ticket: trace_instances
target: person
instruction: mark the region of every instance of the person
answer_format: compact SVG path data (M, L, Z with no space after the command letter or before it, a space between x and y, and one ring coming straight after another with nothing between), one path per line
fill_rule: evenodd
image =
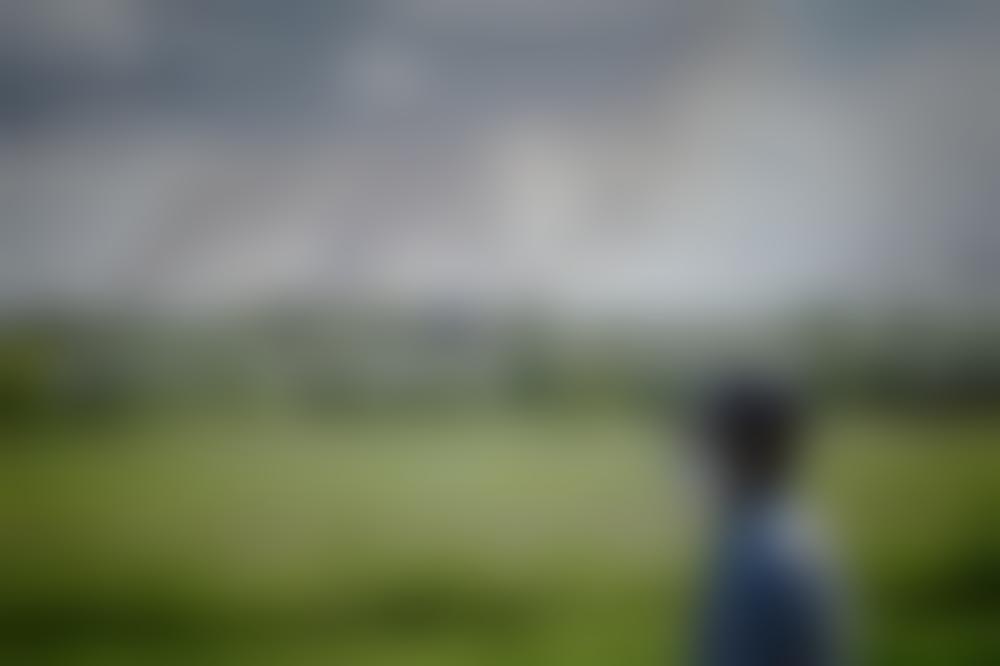
M701 666L840 666L846 659L843 616L837 583L818 539L793 497L792 482L801 451L806 417L799 395L775 381L756 376L730 379L710 391L697 415L701 446L719 489L718 529L710 559L710 571L697 663Z

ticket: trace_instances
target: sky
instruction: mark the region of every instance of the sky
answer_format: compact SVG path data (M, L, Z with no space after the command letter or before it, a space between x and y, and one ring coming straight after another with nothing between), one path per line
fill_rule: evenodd
M832 303L996 303L1000 233L995 211L1000 200L1000 20L990 2L927 0L699 0L381 0L333 2L318 0L7 0L0 9L0 307L8 311L53 304L85 308L109 303L166 310L209 310L293 303L323 308L349 299L425 308L445 304L482 308L526 305L568 312L683 317L706 312L755 313Z

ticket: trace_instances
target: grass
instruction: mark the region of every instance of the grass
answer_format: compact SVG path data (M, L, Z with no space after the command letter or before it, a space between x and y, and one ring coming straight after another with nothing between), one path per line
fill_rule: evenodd
M138 422L100 428L44 428L19 431L0 453L0 658L4 663L99 664L348 664L361 666L478 664L569 665L683 663L697 591L699 515L682 488L686 476L678 451L641 420L621 413L561 415L469 414L309 421L271 415L233 419ZM809 468L810 488L836 528L856 591L870 664L1000 663L1000 465L1000 417L924 420L854 414L831 418L819 435L823 445Z

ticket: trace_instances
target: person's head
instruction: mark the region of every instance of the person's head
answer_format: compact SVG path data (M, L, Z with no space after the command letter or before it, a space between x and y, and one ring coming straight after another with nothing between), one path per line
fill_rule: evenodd
M784 487L797 456L804 424L803 406L799 395L789 387L773 379L750 375L730 378L717 384L709 391L700 408L699 428L709 463L719 476L725 495L736 501L770 494Z

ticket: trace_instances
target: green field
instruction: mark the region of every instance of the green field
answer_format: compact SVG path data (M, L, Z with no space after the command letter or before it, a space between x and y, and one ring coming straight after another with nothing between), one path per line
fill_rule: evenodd
M479 664L613 666L683 663L698 585L700 520L685 491L682 463L668 439L639 418L616 413L524 415L488 414L352 417L316 422L277 416L203 420L188 419L98 426L22 428L6 435L0 465L0 662L15 664L345 664L361 666ZM1000 664L1000 416L929 418L845 415L824 423L809 471L811 493L837 532L853 587L867 664Z

